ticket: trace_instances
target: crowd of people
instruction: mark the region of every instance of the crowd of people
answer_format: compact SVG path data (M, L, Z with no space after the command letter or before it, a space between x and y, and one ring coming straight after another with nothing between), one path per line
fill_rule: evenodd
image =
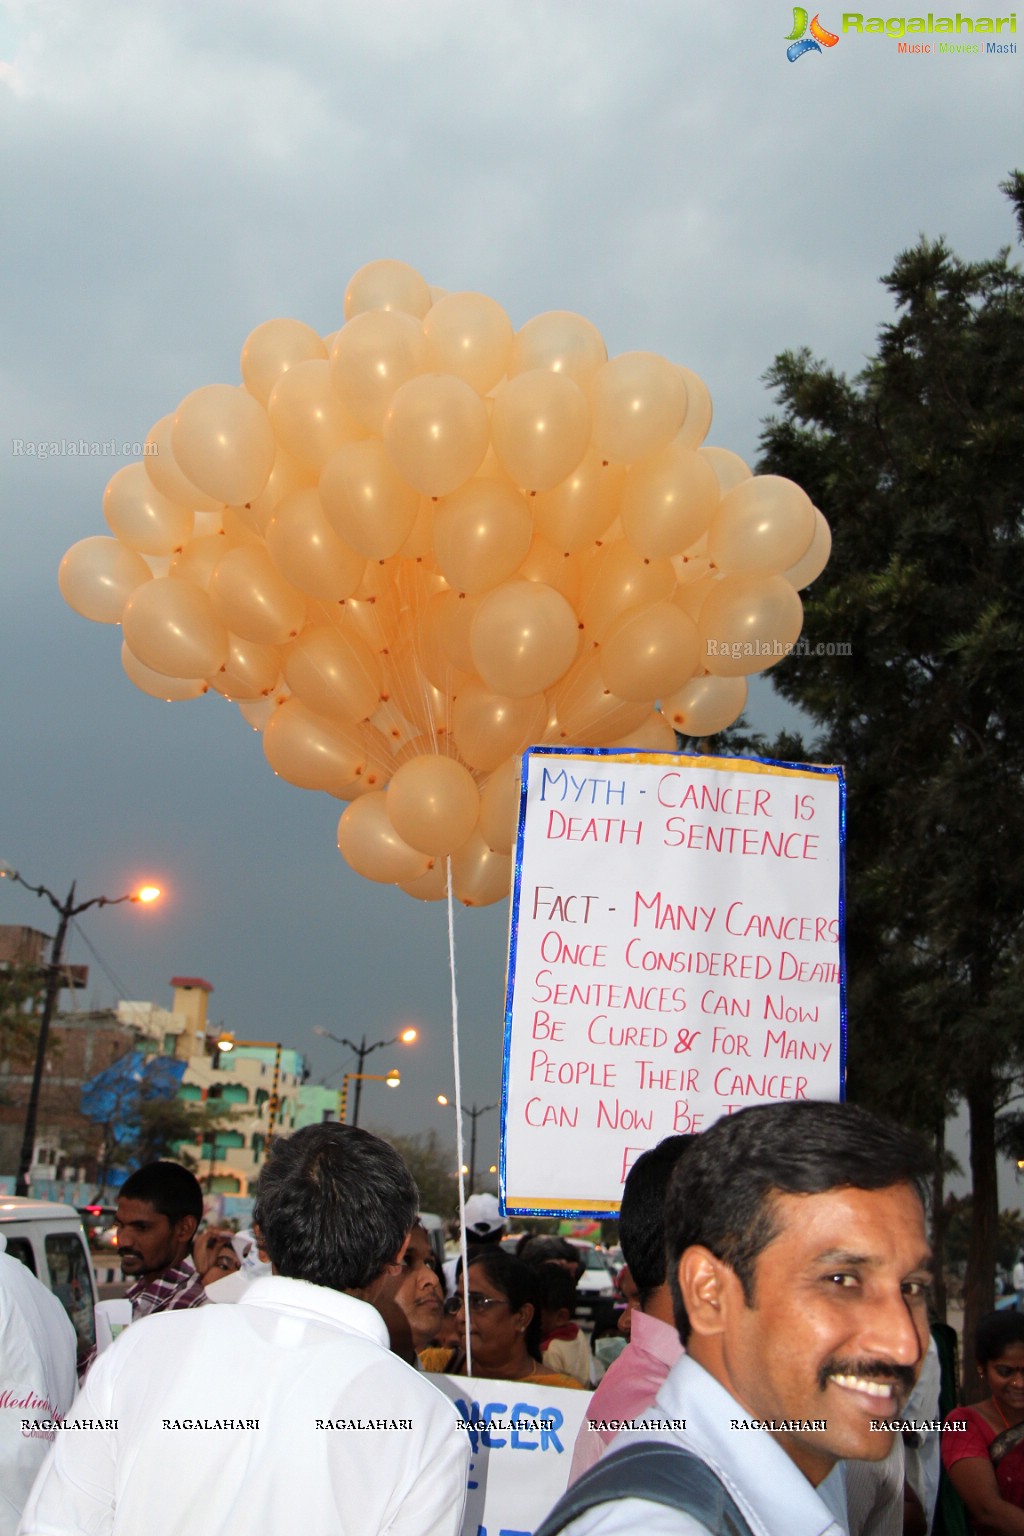
M60 1303L15 1260L0 1252L0 1414L18 1413L21 1433L1 1441L0 1536L178 1536L303 1529L356 1536L456 1536L462 1529L471 1443L459 1410L431 1377L435 1373L593 1392L567 1470L568 1487L537 1536L707 1536L957 1536L957 1530L1024 1536L1024 1314L1007 1309L981 1321L973 1341L982 1401L940 1413L939 1351L928 1317L929 1258L924 1199L930 1163L910 1134L852 1106L801 1102L743 1110L698 1136L671 1136L636 1160L624 1187L620 1217L626 1345L605 1372L576 1316L580 1251L559 1237L526 1234L514 1248L493 1195L466 1201L466 1259L443 1265L419 1216L416 1186L396 1150L358 1128L327 1123L275 1140L260 1178L249 1233L202 1228L203 1193L189 1170L167 1161L141 1168L124 1183L117 1206L118 1247L133 1324L83 1363L76 1393L74 1332Z

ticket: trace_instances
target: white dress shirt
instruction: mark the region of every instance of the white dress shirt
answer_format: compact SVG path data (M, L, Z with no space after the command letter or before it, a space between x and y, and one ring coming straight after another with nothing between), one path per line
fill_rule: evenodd
M53 1435L53 1430L23 1431L22 1422L27 1419L50 1421L65 1414L76 1393L76 1333L59 1299L20 1262L2 1251L7 1243L0 1233L0 1536L14 1536L20 1515Z
M68 1417L72 1421L103 1420L102 1427L63 1430L32 1491L20 1529L23 1536L175 1536L190 1530L206 1536L237 1536L237 1532L298 1532L302 1536L456 1536L461 1527L469 1450L469 1439L452 1404L430 1383L390 1352L386 1328L376 1309L354 1297L305 1282L273 1276L254 1281L237 1305L158 1313L135 1323L97 1360Z
M705 1461L726 1485L756 1536L845 1536L845 1525L825 1501L828 1489L815 1490L767 1430L731 1430L729 1421L751 1417L716 1380L689 1356L683 1356L667 1375L647 1419L685 1420L686 1431L657 1430L625 1432L612 1441L612 1450L644 1438L679 1445ZM690 1516L646 1500L623 1499L596 1507L566 1527L566 1536L684 1536L708 1536L708 1528ZM837 1501L841 1498L841 1481L836 1479Z

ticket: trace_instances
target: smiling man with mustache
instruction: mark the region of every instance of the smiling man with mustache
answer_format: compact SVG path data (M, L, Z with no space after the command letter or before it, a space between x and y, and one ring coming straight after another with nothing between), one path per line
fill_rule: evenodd
M893 1447L896 1421L917 1377L928 1343L926 1299L930 1276L923 1193L931 1162L912 1136L855 1106L804 1101L751 1108L716 1122L679 1161L669 1188L665 1223L676 1326L688 1352L671 1370L642 1427L619 1435L608 1457L577 1483L537 1534L567 1530L575 1536L701 1536L726 1531L764 1536L839 1536L836 1477L823 1484L841 1459L880 1461ZM689 1506L655 1487L660 1480L689 1487ZM654 1441L660 1466L638 1457ZM695 1501L694 1487L703 1480L706 1494Z

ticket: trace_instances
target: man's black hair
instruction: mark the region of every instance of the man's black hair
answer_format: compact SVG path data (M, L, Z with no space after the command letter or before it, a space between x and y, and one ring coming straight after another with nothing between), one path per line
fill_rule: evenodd
M675 1135L667 1137L639 1157L631 1168L624 1187L619 1216L619 1239L625 1262L638 1289L641 1309L665 1282L667 1270L665 1238L665 1208L668 1185L676 1164L694 1139L693 1135Z
M577 1288L573 1277L561 1263L546 1262L532 1267L537 1277L541 1306L544 1311L555 1313L566 1309L571 1319L577 1300Z
M148 1203L174 1225L184 1217L191 1216L199 1223L203 1215L203 1197L200 1184L192 1172L180 1164L170 1161L155 1161L143 1166L130 1175L120 1187L117 1196Z
M393 1261L416 1220L419 1202L415 1183L399 1153L386 1142L355 1126L326 1122L302 1128L289 1137L275 1139L258 1182L252 1218L276 1273L342 1291L364 1289Z
M678 1164L670 1182L666 1212L667 1255L676 1326L685 1343L690 1329L677 1278L678 1260L687 1248L699 1244L730 1266L739 1279L748 1305L754 1305L754 1272L757 1257L779 1233L775 1197L781 1194L820 1194L835 1189L879 1190L902 1184L911 1184L925 1206L933 1159L915 1135L850 1103L803 1101L754 1106L722 1118L698 1137Z
M982 1368L995 1359L1011 1344L1024 1342L1024 1315L1013 1310L994 1311L980 1319L977 1325L974 1338L974 1352L977 1365Z
M516 1256L534 1268L543 1263L556 1262L572 1263L575 1267L577 1283L586 1269L586 1262L581 1250L567 1239L557 1235L532 1233L525 1235L515 1249Z

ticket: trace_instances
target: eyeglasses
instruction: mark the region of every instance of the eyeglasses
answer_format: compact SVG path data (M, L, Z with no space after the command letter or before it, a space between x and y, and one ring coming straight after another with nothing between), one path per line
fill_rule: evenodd
M503 1297L492 1297L480 1293L470 1292L468 1297L470 1312L476 1315L483 1313L498 1305L509 1305L508 1299ZM445 1301L444 1310L446 1314L453 1315L462 1310L464 1302L463 1294L459 1292Z

